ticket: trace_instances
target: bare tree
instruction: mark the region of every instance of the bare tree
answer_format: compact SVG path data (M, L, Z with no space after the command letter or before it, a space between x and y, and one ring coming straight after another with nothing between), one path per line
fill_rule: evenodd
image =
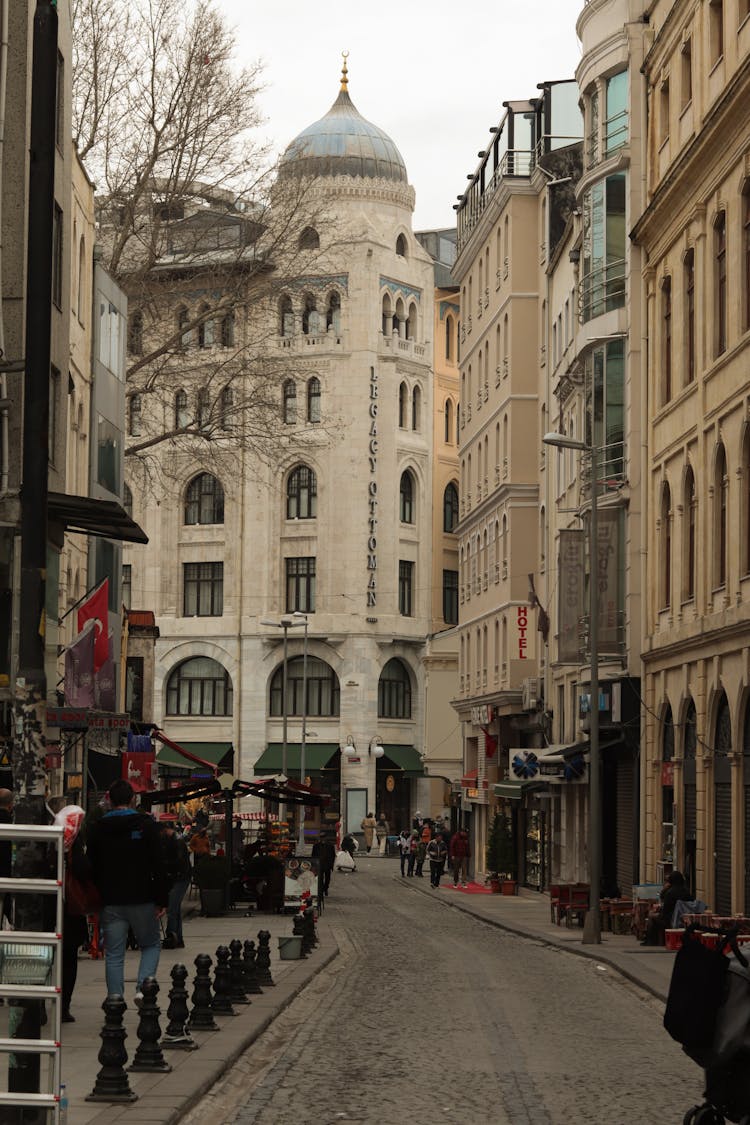
M250 447L262 459L272 457L280 442L321 441L320 426L311 429L304 410L292 422L282 394L293 353L278 346L279 301L285 278L326 271L318 245L327 220L309 180L289 176L278 182L264 146L258 140L261 65L236 66L234 34L213 6L193 0L136 0L125 9L111 0L74 0L73 102L75 138L97 188L97 213L104 266L129 295L127 386L130 422L125 456L146 463L159 455L162 473L174 453L190 451L191 458L215 462L216 457ZM314 376L308 356L302 364L304 380Z

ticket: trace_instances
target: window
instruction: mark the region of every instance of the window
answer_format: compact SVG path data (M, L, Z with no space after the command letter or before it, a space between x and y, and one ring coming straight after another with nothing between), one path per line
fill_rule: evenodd
M409 471L402 473L400 481L400 505L399 510L401 522L410 524L414 523L414 486L412 474Z
M78 285L77 316L79 321L83 326L85 319L87 288L86 282L87 278L86 264L87 262L85 241L83 236L81 236L79 246L79 264Z
M743 256L744 260L743 277L744 292L743 297L743 309L744 317L743 328L746 330L750 329L750 184L746 184L742 195L743 215Z
M55 140L57 148L63 151L65 132L64 124L65 104L64 75L64 60L62 55L58 50L57 54L56 73L55 104Z
M219 414L219 424L221 429L225 431L231 429L234 400L233 390L230 386L225 386L220 393Z
M207 562L205 563L183 563L184 588L183 609L183 616L216 617L221 616L223 612L223 562Z
M211 474L203 473L192 479L186 490L185 511L185 525L224 524L224 495L223 488L219 480Z
M624 471L624 375L623 342L618 340L610 343L605 348L595 349L586 359L587 398L586 441L590 444L593 430L593 440L602 451L602 467L606 469L607 479L621 478Z
M595 88L591 94L589 101L589 113L588 117L589 127L587 139L587 148L588 166L591 167L597 164L599 160L600 149L599 126L599 96L598 92Z
M315 519L317 514L317 484L316 475L313 470L304 465L299 465L290 473L287 483L287 519Z
M449 361L453 360L453 348L454 326L454 321L452 316L447 316L445 324L445 359Z
M289 379L284 382L283 389L283 420L285 424L292 425L296 423L297 412L296 393L296 385L293 379Z
M721 355L726 350L727 342L726 244L726 212L721 212L717 218L714 227L715 283L715 303L716 325L715 337L716 345L716 356Z
M715 588L725 587L727 580L727 505L728 483L726 457L724 446L720 444L717 451L714 476L714 560Z
M119 378L124 379L123 363L121 353L122 337L124 329L123 318L116 307L100 290L97 295L99 314L98 334L99 340L98 357L100 362L113 374Z
M198 347L201 349L212 347L214 343L214 321L209 315L210 310L208 305L203 305L199 311L199 321L197 329L197 335Z
M458 572L453 570L443 570L443 618L446 624L453 625L458 623Z
M97 483L115 495L119 494L121 474L121 431L99 414L97 426ZM49 432L52 434L52 425Z
M302 232L299 239L299 248L305 250L318 249L320 246L320 241L318 233L313 227L307 227Z
M671 521L672 517L671 506L671 495L669 485L665 482L662 489L660 516L660 557L661 575L660 606L664 609L671 607Z
M308 655L305 678L302 657L293 657L287 661L286 680L286 708L282 707L284 674L282 665L276 669L271 680L270 691L270 716L275 717L282 716L333 717L339 716L340 704L340 690L338 677L333 669L323 661ZM303 679L306 680L306 701L303 694Z
M408 392L406 384L402 382L399 387L398 418L398 422L399 428L406 428L406 423L407 399Z
M226 671L218 662L206 657L195 657L182 663L170 674L167 684L167 713L171 715L195 715L232 716L233 695L231 679Z
M132 580L132 566L129 564L123 564L122 571L121 596L123 605L127 609L131 608Z
M662 284L662 343L663 365L663 401L666 403L670 401L672 396L672 301L671 278L666 276Z
M450 443L452 435L452 404L451 400L447 400L444 409L444 440L446 443Z
M123 507L127 515L132 519L133 513L133 499L132 492L128 485L124 483L123 488Z
M52 301L58 309L62 310L63 268L63 213L60 207L55 202L53 215L52 250Z
M396 657L387 662L381 673L378 686L378 717L400 719L411 719L411 680L407 669L401 660Z
M406 257L407 251L407 245L405 237L403 234L399 234L396 241L396 254L402 257Z
M724 51L724 19L723 0L709 0L709 39L710 59L712 66L722 58Z
M176 392L174 402L174 427L178 430L184 429L188 424L189 419L188 406L188 397L186 392L181 389Z
M234 313L230 311L221 319L221 348L230 348L234 347L235 341L235 320Z
M316 424L321 422L321 385L318 377L313 377L308 381L307 388L307 419L308 423Z
M389 294L384 295L382 305L382 331L384 336L391 337L393 330L393 313L391 299Z
M684 497L684 571L683 594L684 600L692 600L695 595L696 563L696 498L694 474L692 469L689 465L685 474Z
M412 562L400 560L399 565L398 591L399 607L399 613L403 616L411 617L413 614L412 604L413 596L413 573L414 565Z
M133 355L143 355L143 315L141 311L136 309L132 313L129 318L128 327L128 352Z
M210 427L212 416L209 390L206 386L198 390L197 395L197 407L196 416L198 427L201 431L207 431Z
M627 107L628 89L627 71L623 70L607 79L606 96L606 117L604 125L605 141L605 156L609 155L628 143L628 111Z
M61 382L60 373L56 368L51 367L48 392L48 460L50 464L55 464L55 450L58 428L58 408Z
M312 295L308 294L305 299L302 320L302 330L305 335L311 335L316 336L318 333L318 316L315 299Z
M661 84L659 92L659 130L660 144L662 144L669 138L670 126L670 89L668 77Z
M281 299L279 305L279 328L281 337L291 337L294 332L294 319L293 308L291 299L288 295L284 295Z
M682 45L681 54L681 84L680 95L681 99L680 104L681 112L689 105L692 100L692 42L691 38L687 38Z
M339 293L335 291L330 294L326 310L326 331L331 331L336 335L340 334L341 326L341 299Z
M412 393L412 430L416 432L420 429L421 399L421 390L419 386L415 386Z
M684 264L685 298L685 314L686 356L687 363L686 380L688 384L693 382L695 378L696 340L695 311L695 285L694 252L691 248L685 255Z
M296 557L286 559L286 607L285 612L289 613L297 611L308 613L315 613L316 557Z
M625 206L625 175L618 173L595 185L583 194L583 271L581 308L584 322L607 311L624 306L625 300L625 255L626 249Z
M405 335L407 340L414 340L417 335L417 308L415 302L409 304L405 327Z
M129 435L134 437L141 436L142 432L142 400L140 394L134 394L130 396L129 405L128 428Z
M191 343L191 333L187 328L190 319L188 310L183 305L177 309L176 314L177 329L179 336L178 349L184 349L189 347Z

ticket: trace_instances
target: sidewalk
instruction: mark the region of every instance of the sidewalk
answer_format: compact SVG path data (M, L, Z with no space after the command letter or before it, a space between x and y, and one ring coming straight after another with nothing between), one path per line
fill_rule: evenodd
M252 996L250 1005L237 1005L235 1017L215 1016L221 1031L192 1033L199 1048L192 1051L164 1050L164 1058L172 1067L171 1074L128 1073L129 1083L138 1100L129 1104L86 1102L101 1066L98 1060L104 1016L101 1005L105 997L104 962L81 955L71 1010L77 1022L62 1025L62 1077L69 1098L68 1125L113 1125L117 1122L152 1122L167 1125L183 1116L265 1029L313 977L337 955L338 950L323 914L317 927L320 944L305 960L280 961L277 937L292 935L292 915L258 914L246 919L240 907L232 915L204 919L197 914L197 905L187 900L184 927L185 949L162 951L158 975L161 1032L165 1030L171 967L181 961L189 970L187 985L190 999L195 972L194 959L200 953L208 953L215 965L215 949L235 939L256 941L259 929L271 932L271 973L276 986L264 988L262 995ZM138 1014L132 1002L139 954L129 950L126 960L126 1047L129 1065L136 1049Z
M661 1000L666 1001L675 953L660 947L642 946L634 936L603 933L601 945L582 945L582 928L558 926L551 922L549 896L523 888L514 896L468 892L454 889L449 875L444 877L439 890L431 889L428 879L403 879L396 873L394 878L416 892L438 898L447 905L471 915L499 928L593 960L618 971L621 975Z

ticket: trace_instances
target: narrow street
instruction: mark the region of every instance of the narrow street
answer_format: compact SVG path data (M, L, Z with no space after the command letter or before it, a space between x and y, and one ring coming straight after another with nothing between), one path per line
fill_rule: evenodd
M334 928L342 953L265 1033L186 1121L222 1120L240 1125L291 1125L296 1122L350 1122L395 1125L407 1119L470 1125L586 1122L595 1125L626 1125L631 1122L676 1123L701 1094L701 1074L661 1029L662 1004L590 961L499 931L439 902L427 879L400 881L395 862L364 858L355 875L336 875L325 920Z

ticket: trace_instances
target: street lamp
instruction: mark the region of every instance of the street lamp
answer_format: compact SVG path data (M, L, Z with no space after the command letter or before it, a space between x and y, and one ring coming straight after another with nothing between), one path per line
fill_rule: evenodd
M298 625L305 624L305 638L307 634L307 619L303 613L298 616L305 620L298 619L297 613L290 616L284 616L280 620L266 619L260 619L259 623L266 626L283 629L282 691L282 774L285 781L287 777L287 676L288 654L288 630ZM286 819L286 802L279 804L279 820L283 823Z
M589 908L585 920L582 940L584 944L601 944L600 900L602 856L601 770L599 736L598 595L596 580L596 565L598 530L598 508L597 495L598 481L597 450L594 444L573 439L552 431L543 436L543 443L550 446L577 450L589 454L591 470L591 508L589 528L589 628L590 658L590 696L591 700L589 726L590 755L589 760L589 879L590 883Z

